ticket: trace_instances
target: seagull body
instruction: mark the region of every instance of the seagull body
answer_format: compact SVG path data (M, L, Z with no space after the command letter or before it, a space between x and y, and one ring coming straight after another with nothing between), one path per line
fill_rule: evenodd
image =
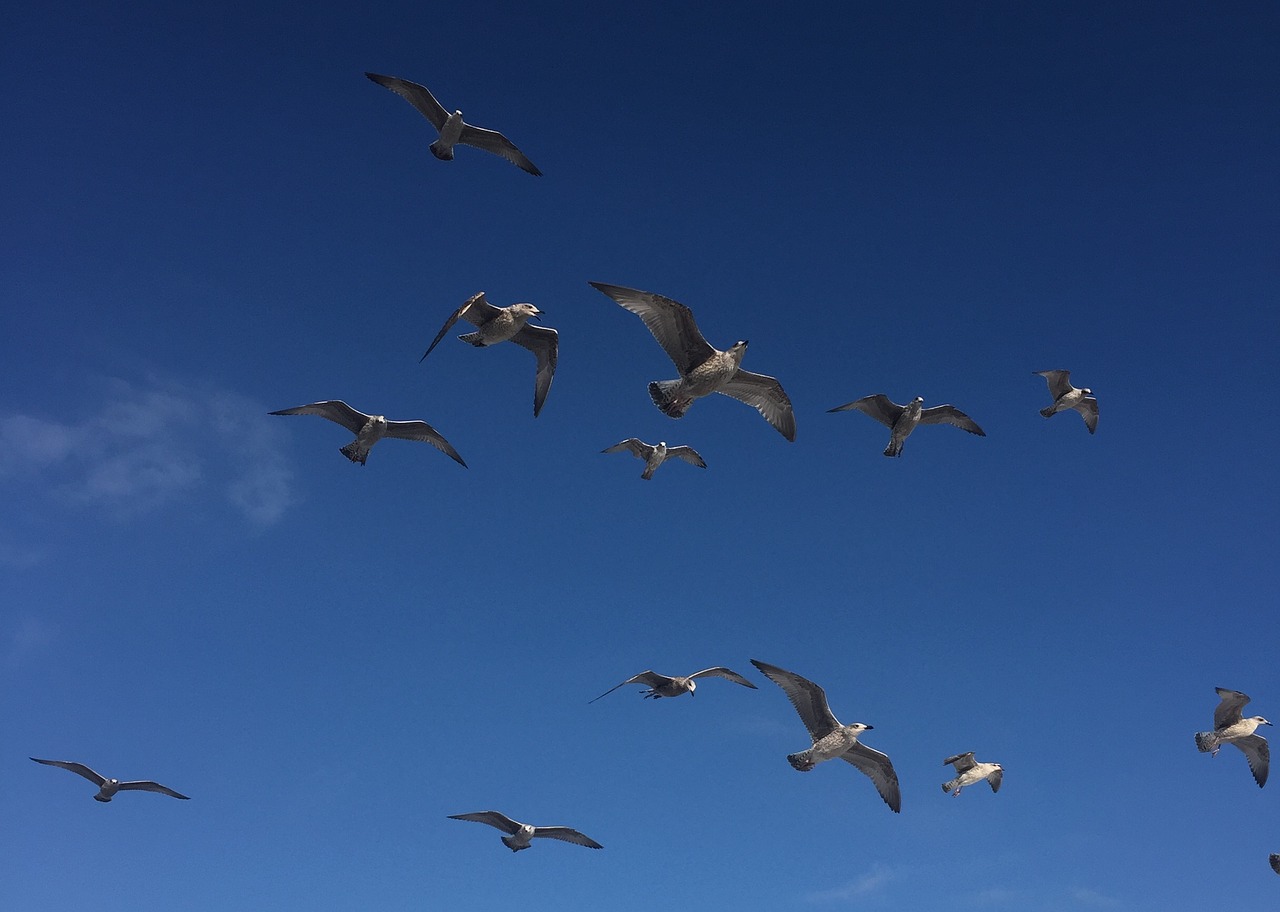
M601 845L575 829L562 826L535 826L518 822L497 811L483 811L458 815L450 815L449 819L469 821L484 823L497 828L509 835L501 837L502 842L514 852L529 848L532 838L552 838L599 850Z
M811 748L788 756L789 763L799 771L810 771L818 764L838 757L855 766L872 780L885 803L896 813L900 812L901 804L898 777L887 755L860 743L859 736L874 726L861 723L841 725L829 708L824 690L817 684L789 671L752 659L752 664L781 688L800 716L810 734L813 744Z
M1003 768L999 763L977 763L974 758L974 752L970 751L944 759L944 765L953 764L957 774L955 778L942 784L943 791L958 797L962 788L984 780L988 781L994 794L998 792L1002 782Z
M530 174L540 176L541 172L516 146L501 133L465 123L461 111L447 112L426 87L405 79L366 72L367 78L399 95L407 101L433 125L440 135L430 146L431 152L439 159L448 161L454 158L453 147L458 144L470 145L504 158Z
M754 684L741 675L725 667L719 666L705 669L684 677L670 677L648 670L637 674L588 702L594 702L622 687L633 683L645 685L648 689L642 691L642 698L665 698L676 697L687 693L692 696L696 695L696 678L708 676L719 677L752 689L759 689Z
M532 352L537 360L535 380L534 417L539 415L553 379L558 357L558 332L553 328L530 325L528 320L541 318L542 312L534 304L521 302L503 308L488 303L482 291L471 297L449 317L420 360L424 360L459 319L464 319L478 327L475 332L459 335L459 339L476 347L486 347L506 341L511 341Z
M1055 398L1052 404L1040 410L1041 415L1048 418L1059 412L1067 410L1075 410L1082 416L1090 434L1095 433L1098 419L1098 404L1089 388L1075 388L1069 381L1070 370L1046 370L1033 373L1045 378L1050 394Z
M656 406L670 417L681 418L696 399L718 392L752 406L789 441L794 441L796 430L793 408L788 396L775 378L742 370L740 366L749 343L741 340L724 352L713 348L701 334L688 307L662 295L604 283L589 282L597 289L631 312L639 316L674 363L680 375L679 379L650 382L649 393Z
M984 431L966 414L949 404L923 408L923 397L917 397L905 406L896 404L883 394L874 394L828 410L832 412L858 410L887 426L891 431L890 441L884 452L885 456L900 457L905 439L920 425L948 424L962 429L978 436L986 436Z
M389 421L382 415L367 415L351 407L341 400L327 400L297 407L270 412L269 415L317 415L341 425L357 435L352 443L340 448L340 452L354 463L365 464L371 448L384 437L428 442L466 468L466 464L448 441L433 428L424 421Z
M636 438L629 438L601 451L603 453L612 453L627 450L637 457L645 460L646 466L641 476L644 480L649 480L660 465L669 458L678 458L702 468L706 468L706 463L697 451L687 446L668 447L665 441L659 442L656 446L645 443Z
M103 803L110 802L119 791L140 790L161 793L178 799L187 800L190 798L152 780L126 781L104 777L83 764L77 762L40 759L31 757L34 762L66 769L83 777L99 787L98 793L93 796L95 800Z
M1242 717L1242 709L1251 699L1241 692L1219 687L1214 689L1221 699L1214 712L1214 730L1210 732L1199 732L1195 734L1195 742L1200 752L1210 752L1215 756L1222 744L1233 744L1244 753L1252 774L1259 787L1263 787L1267 780L1269 769L1269 745L1265 738L1255 733L1260 725L1273 725L1262 716Z

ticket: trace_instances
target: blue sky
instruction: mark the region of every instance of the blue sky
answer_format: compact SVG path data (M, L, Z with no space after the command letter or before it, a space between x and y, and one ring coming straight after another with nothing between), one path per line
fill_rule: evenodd
M261 4L250 10L28 5L8 12L0 37L6 204L0 208L0 378L0 693L8 800L0 841L0 906L36 910L610 909L1145 910L1273 903L1280 883L1265 862L1280 846L1276 783L1259 791L1238 751L1198 755L1191 734L1210 725L1218 685L1250 692L1256 713L1280 716L1275 600L1276 426L1263 408L1276 357L1280 14L1272 3L954 3L766 6L425 5ZM796 406L798 439L790 445L748 408L719 396L698 402L678 424L653 409L644 385L675 371L639 320L590 287L589 279L657 291L689 304L712 345L751 340L744 367L780 378ZM808 740L784 695L749 665L757 657L822 683L839 719L874 724L866 743L891 755L902 781L903 814L889 813L867 779L843 763L796 774L784 759ZM531 417L533 357L512 345L479 351L447 338L424 364L417 360L449 312L479 289L497 304L532 300L561 335L560 369L540 418ZM364 71L418 80L473 122L504 131L546 174L538 179L474 148L436 162L429 125ZM325 398L438 428L471 468L417 443L382 442L361 469L335 452L350 436L328 421L265 413ZM890 461L884 427L831 407L874 392L963 408L989 436L925 427ZM533 823L574 825L606 846L600 853L550 841L513 856L493 830L446 816L492 808ZM677 675L720 663L751 676L759 692L711 679L694 699L642 701L635 687L586 701L644 668ZM160 779L194 800L132 794L99 806L88 783L26 757L78 759L111 776ZM1042 420L1044 368L1069 368L1101 401L1096 437L1072 414ZM1007 768L1003 790L944 797L942 757L968 749ZM710 468L673 463L643 483L640 461L598 451L628 436L696 446Z

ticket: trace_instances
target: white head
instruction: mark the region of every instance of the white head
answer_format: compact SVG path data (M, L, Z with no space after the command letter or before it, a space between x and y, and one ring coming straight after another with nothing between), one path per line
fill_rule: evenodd
M726 353L733 359L735 364L741 364L749 343L744 340L740 340L733 345Z
M1259 725L1273 725L1270 722L1260 715L1252 717L1252 721L1254 721Z
M686 679L685 686L688 692L691 696L695 696L696 686L696 681L690 679Z
M918 404L922 404L924 401L923 397L919 396L918 396L914 398L913 402L917 403Z

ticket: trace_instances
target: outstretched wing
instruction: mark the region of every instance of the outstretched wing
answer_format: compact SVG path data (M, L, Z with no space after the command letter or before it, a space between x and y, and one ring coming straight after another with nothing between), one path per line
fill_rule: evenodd
M510 340L534 353L537 360L535 383L534 416L537 417L544 403L553 379L557 363L558 353L558 334L556 329L527 324Z
M77 774L88 780L100 788L105 783L107 779L85 765L77 762L42 759L31 757L33 761L41 764L59 767Z
M886 426L892 428L906 407L894 403L885 394L874 394L828 410L828 412L835 412L851 410L859 410Z
M789 441L795 442L796 424L792 404L778 380L772 377L739 369L729 381L716 391L752 406L777 430Z
M635 683L644 684L652 689L671 682L673 678L655 672L651 670L647 670L628 679L588 702L593 702L624 686Z
M703 337L689 308L679 302L659 294L598 282L588 283L631 312L639 316L683 376L693 368L707 360L716 351Z
M1003 769L997 769L988 776L987 779L992 789L993 793L998 793L1002 782L1003 774Z
M1097 399L1091 396L1086 396L1073 408L1081 414L1088 429L1091 434L1095 433L1098 420L1098 404Z
M950 764L954 764L957 773L961 773L973 768L976 764L974 758L974 752L970 751L965 753L955 755L944 760L944 765Z
M703 676L716 676L753 689L758 689L757 686L743 676L723 666L717 666L698 671L688 676L691 680Z
M424 421L418 420L410 421L388 421L385 437L426 442L440 450L466 468L466 463L450 443L432 427Z
M406 100L434 126L437 131L442 129L448 117L448 113L425 86L401 78L365 72L366 78L392 91Z
M1069 379L1070 370L1047 370L1034 372L1034 374L1044 377L1051 395L1055 401L1072 389Z
M986 436L984 431L966 414L948 403L921 410L920 425L933 425L946 424L954 426L979 436Z
M189 797L154 781L146 780L141 781L129 781L120 783L118 788L122 791L127 790L141 790L160 793L179 799L185 800L189 800Z
M1250 697L1243 693L1219 687L1214 689L1221 699L1220 704L1215 708L1214 717L1214 726L1216 730L1224 728L1241 720L1243 707L1250 702Z
M525 171L536 176L541 176L542 172L508 139L499 132L464 123L463 129L458 141L497 155L516 165Z
M900 812L901 804L899 783L897 775L888 756L859 742L856 742L840 757L856 767L871 779L884 802L896 813Z
M449 815L449 819L479 822L495 827L510 835L514 835L519 829L521 824L496 811L489 810L458 815Z
M1243 752L1245 756L1254 779L1259 787L1263 787L1267 781L1269 770L1269 745L1265 738L1255 734L1231 742Z
M317 415L339 424L354 434L358 434L371 417L351 407L341 400L327 400L287 409L270 412L269 415Z
M477 327L491 319L500 309L488 303L483 291L468 298L456 311L452 313L420 359L420 364L442 339L459 318L465 318Z
M700 454L695 450L688 446L668 447L667 453L668 457L673 457L678 458L699 467L706 468L707 466Z
M825 693L821 687L808 679L775 666L752 659L751 663L781 688L800 716L815 743L839 726L839 722L830 711Z
M574 829L562 826L553 826L545 827L539 826L534 828L533 837L541 837L552 838L595 849L604 848L600 844Z
M612 453L625 451L629 452L638 458L647 459L649 455L655 448L634 437L622 441L601 451L603 453ZM667 451L671 454L671 449Z

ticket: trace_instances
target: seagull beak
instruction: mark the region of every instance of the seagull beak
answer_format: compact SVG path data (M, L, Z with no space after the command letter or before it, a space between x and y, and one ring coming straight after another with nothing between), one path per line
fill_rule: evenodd
M871 730L875 727L874 726L869 724L865 726L866 730Z

